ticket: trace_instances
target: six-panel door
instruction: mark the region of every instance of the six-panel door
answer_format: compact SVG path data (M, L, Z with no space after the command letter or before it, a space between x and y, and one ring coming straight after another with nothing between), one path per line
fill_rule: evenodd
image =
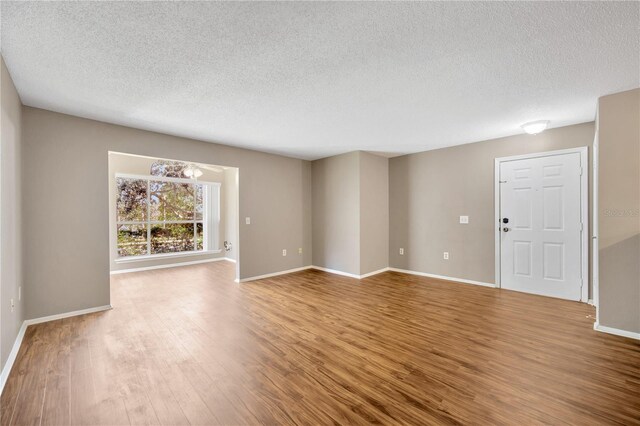
M502 288L573 300L580 300L582 283L581 274L581 169L579 152L534 158L500 162L501 282Z

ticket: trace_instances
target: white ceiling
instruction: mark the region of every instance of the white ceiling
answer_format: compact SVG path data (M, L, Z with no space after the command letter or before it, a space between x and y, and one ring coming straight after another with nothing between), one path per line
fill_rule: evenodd
M640 3L580 2L499 3L465 2L412 3L382 2L280 3L108 2L2 2L2 53L25 105L134 127L308 159L313 159L359 149L397 155L521 133L521 123L547 118L554 127L594 120L597 97L640 86Z

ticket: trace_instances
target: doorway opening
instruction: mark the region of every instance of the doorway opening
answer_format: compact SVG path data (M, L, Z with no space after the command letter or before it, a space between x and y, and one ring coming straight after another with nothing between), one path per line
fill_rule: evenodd
M496 287L559 298L587 302L589 293L588 262L588 154L587 147L499 158L495 159L495 217Z
M110 274L118 274L220 261L236 263L231 280L239 277L239 224L238 215L239 168L113 152L109 152L109 218Z

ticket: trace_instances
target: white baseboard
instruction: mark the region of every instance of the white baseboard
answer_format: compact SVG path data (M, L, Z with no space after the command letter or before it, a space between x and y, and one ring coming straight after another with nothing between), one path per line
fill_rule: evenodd
M385 268L362 275L358 275L336 270L312 265L273 273L241 279L235 281L241 283L251 281L268 278L300 271L310 269L314 269L329 273L348 277L357 279L361 279L369 277L389 270L389 268Z
M317 266L311 266L310 268L333 274L344 276L356 279L363 279L375 275L388 271L389 270L388 266L379 270L373 271L365 274L359 275L345 272L333 269L326 268Z
M359 275L345 272L337 270L326 268L318 266L310 266L311 269L315 269L321 271L334 274L348 277L358 279L361 277Z
M388 267L386 267L381 269L364 274L360 275L359 278L359 279L363 279L369 277L385 272L389 271L391 269Z
M11 351L5 364L0 375L0 394L2 393L10 372L16 359L21 345L26 331L27 325L25 320L21 326Z
M396 268L389 268L390 271L420 276L450 281L463 283L483 286L488 287L495 288L495 284L459 278L452 277L414 271Z
M245 278L235 281L242 283L256 280L268 278L287 274L301 271L306 270L312 268L311 266L305 266L288 270L271 273L262 275Z
M236 260L228 257L226 257L222 259L224 259L224 260L234 263L236 263Z
M56 320L76 316L108 310L112 309L111 304L97 307L80 310L38 318L23 321L22 325L19 331L11 351L0 376L0 394L1 394L16 359L26 331L28 326Z
M596 322L594 325L594 330L601 332L615 335L629 338L637 340L640 340L640 333L628 331L610 327L603 326Z
M185 262L166 264L157 265L145 267L127 269L110 271L110 275L123 274L128 273L145 271L159 269L178 267L212 262L221 261L230 261L235 263L235 261L227 258L221 257L216 258L208 259Z
M32 325L61 319L71 317L103 311L112 309L111 304L102 306L90 308L58 314L27 320L25 320L26 325Z

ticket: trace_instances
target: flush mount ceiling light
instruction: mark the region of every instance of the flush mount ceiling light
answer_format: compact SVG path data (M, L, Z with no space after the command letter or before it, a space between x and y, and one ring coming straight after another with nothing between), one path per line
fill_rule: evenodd
M184 175L189 178L193 179L197 179L198 177L202 176L203 172L193 164L190 164L184 171Z
M537 121L526 123L521 126L522 128L526 133L534 135L540 133L546 129L550 121L546 120L540 120L538 121Z

